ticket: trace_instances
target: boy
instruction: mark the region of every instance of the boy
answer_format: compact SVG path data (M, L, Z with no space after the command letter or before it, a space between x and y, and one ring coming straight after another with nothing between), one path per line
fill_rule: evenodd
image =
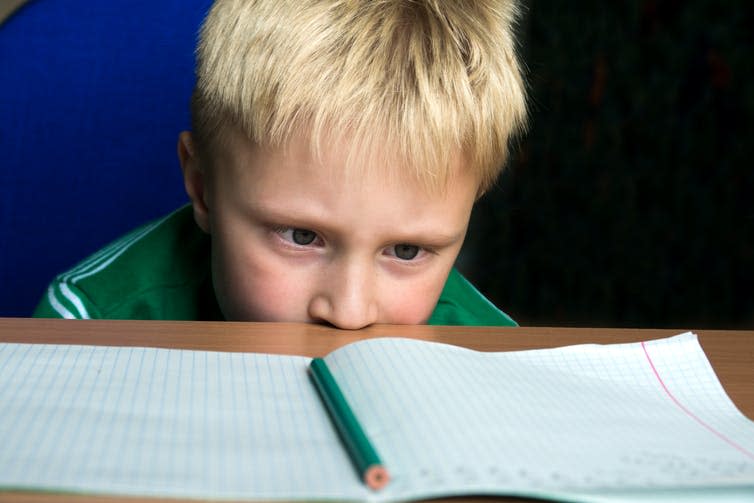
M524 126L525 100L512 29L517 10L510 0L349 0L217 0L204 21L197 53L197 83L192 100L192 131L179 134L178 155L191 205L128 235L56 278L37 308L35 316L78 318L205 319L318 322L356 330L374 323L508 325L515 323L490 303L452 268L463 241L473 204L493 182L507 158L509 138Z

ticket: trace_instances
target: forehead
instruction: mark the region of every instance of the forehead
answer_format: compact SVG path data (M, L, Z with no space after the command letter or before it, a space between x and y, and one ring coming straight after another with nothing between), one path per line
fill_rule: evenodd
M233 178L237 180L253 178L258 184L266 179L284 178L287 171L293 171L303 182L311 177L321 181L342 183L355 188L373 182L399 184L413 193L442 198L460 184L465 188L472 184L477 190L480 185L480 178L460 148L453 152L445 161L448 165L440 172L426 169L387 144L375 141L356 143L347 138L326 137L314 139L304 135L296 135L283 145L259 145L250 140L238 129L227 130L222 146L215 151L211 164L216 176Z

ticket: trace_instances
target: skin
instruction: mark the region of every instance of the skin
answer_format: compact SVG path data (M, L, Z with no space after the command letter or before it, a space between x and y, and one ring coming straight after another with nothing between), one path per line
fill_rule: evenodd
M293 139L284 149L260 148L239 133L230 132L226 148L211 161L212 169L203 169L190 132L182 132L177 145L186 188L193 205L195 219L200 228L211 235L213 286L221 309L228 320L306 322L324 323L345 329L359 329L375 323L420 324L428 321L461 247L478 190L478 180L465 169L460 155L454 162L454 176L443 190L431 191L400 171L400 166L372 165L347 156L347 149L337 145L317 156L310 155L309 142L301 138Z

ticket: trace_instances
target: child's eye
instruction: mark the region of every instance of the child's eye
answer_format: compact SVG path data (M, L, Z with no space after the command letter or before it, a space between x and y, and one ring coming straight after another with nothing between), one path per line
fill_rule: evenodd
M307 229L293 228L281 228L276 230L284 240L300 246L306 246L314 243L318 236L316 232Z
M397 244L392 247L393 255L399 259L408 261L414 259L418 255L421 250L421 248L417 246L408 244Z
M315 232L305 229L292 229L292 238L293 242L299 245L306 245L310 244L314 241L317 236Z

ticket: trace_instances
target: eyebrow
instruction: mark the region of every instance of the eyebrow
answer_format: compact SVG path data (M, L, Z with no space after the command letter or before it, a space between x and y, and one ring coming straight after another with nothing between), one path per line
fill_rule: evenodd
M278 225L317 231L334 234L341 232L337 227L311 214L301 214L291 207L281 208L253 204L248 207L248 213L268 224ZM434 231L425 229L407 230L400 230L391 235L390 243L418 245L434 248L443 248L455 244L465 236L466 227L455 233L449 233L444 231Z
M454 244L463 238L465 234L465 228L457 233L437 232L418 230L414 232L405 233L405 239L403 239L404 236L399 235L393 241L398 243L405 242L411 244L422 244L439 248L449 246Z

